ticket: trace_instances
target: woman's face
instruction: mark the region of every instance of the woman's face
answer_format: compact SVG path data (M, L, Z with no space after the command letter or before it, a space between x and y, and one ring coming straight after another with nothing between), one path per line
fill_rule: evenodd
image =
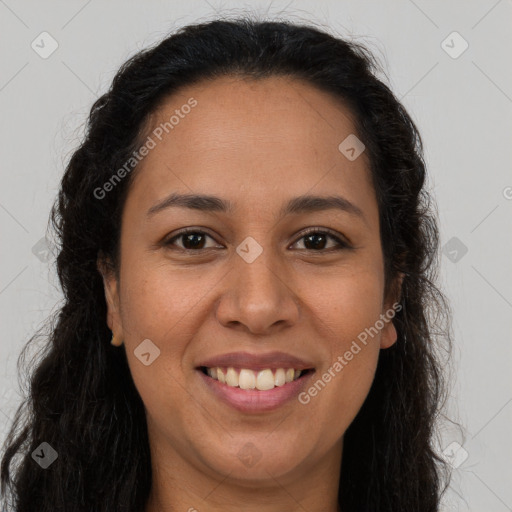
M339 469L343 435L363 404L374 378L379 352L396 342L396 330L387 319L394 300L384 301L384 272L377 202L371 183L366 153L354 144L355 129L350 112L331 96L297 80L279 77L255 81L227 77L185 88L168 99L153 116L148 153L140 163L125 204L122 221L120 278L105 276L109 326L124 343L132 376L146 409L152 456L169 468L244 481L245 485L272 477L284 482L322 467L335 472ZM287 382L294 370L306 370L298 380ZM204 366L215 368L217 379L204 374ZM185 227L196 234L179 236ZM220 367L229 383L221 383ZM166 130L160 127L174 115ZM325 198L343 198L327 204Z

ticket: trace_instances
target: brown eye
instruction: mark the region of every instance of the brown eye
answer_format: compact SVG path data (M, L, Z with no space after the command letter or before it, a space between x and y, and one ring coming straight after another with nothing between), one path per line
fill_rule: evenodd
M328 231L317 230L312 230L302 236L299 240L303 240L305 250L318 251L336 250L348 248L349 244L340 239L339 237L332 234ZM326 247L329 240L335 241L335 245L330 247Z
M180 248L186 250L195 251L199 251L211 247L205 247L205 245L207 238L214 239L209 235L203 231L195 230L188 230L180 233L174 236L165 242L165 246L169 246L176 245ZM174 242L181 241L181 245Z
M316 252L327 252L349 248L351 246L339 237L326 230L313 229L303 235L295 244L299 243L303 239L304 248L299 248L299 250L304 250ZM175 235L171 238L164 242L164 246L174 246L185 251L196 252L209 249L216 247L214 246L206 247L207 239L214 240L211 236L205 232L200 230L189 229ZM330 240L335 245L328 246Z

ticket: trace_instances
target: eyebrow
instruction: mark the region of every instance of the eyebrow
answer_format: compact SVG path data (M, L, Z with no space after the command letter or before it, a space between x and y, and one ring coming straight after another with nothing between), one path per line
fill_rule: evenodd
M332 209L337 209L358 217L366 222L365 216L360 208L345 198L338 196L330 196L304 195L293 198L288 201L281 209L279 213L280 218L292 214L297 214L314 212ZM172 193L151 207L147 212L147 216L150 217L163 210L173 207L187 208L204 212L229 213L233 213L235 209L234 204L230 201L215 196L200 194L184 194Z

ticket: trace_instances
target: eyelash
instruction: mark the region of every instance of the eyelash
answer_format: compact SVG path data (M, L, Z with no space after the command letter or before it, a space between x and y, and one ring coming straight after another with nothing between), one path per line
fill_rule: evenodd
M318 228L310 228L299 237L293 245L307 236L313 234L322 234L326 235L337 243L337 247L331 247L333 248L315 250L309 249L301 249L309 252L322 253L336 251L353 248L349 243L344 241L330 230L325 228L320 229ZM206 232L199 229L190 228L186 228L163 243L165 247L174 245L174 241L179 239L179 238L189 234L198 234L205 235L213 239L213 237ZM179 248L186 252L192 252L199 253L213 248L193 249Z

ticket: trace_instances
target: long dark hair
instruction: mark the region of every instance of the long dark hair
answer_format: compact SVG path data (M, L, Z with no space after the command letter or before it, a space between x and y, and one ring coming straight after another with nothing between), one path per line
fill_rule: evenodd
M421 138L414 122L388 87L375 76L381 67L366 46L336 37L307 23L300 25L284 21L261 21L246 17L235 20L217 20L184 27L154 46L137 53L119 69L108 92L96 100L89 115L85 139L69 160L50 219L58 243L57 270L65 299L47 332L47 343L32 372L27 397L19 407L4 447L1 469L1 492L16 512L92 511L96 512L143 511L151 488L151 465L144 406L131 377L124 350L111 346L103 284L97 265L98 255L108 257L118 269L121 212L136 168L108 192L107 200L94 195L142 144L149 116L168 96L183 86L229 74L256 79L280 75L304 80L343 101L354 114L358 136L365 144L379 208L382 247L385 265L386 291L399 273L404 274L400 300L401 308L393 319L399 338L391 348L381 351L373 385L361 409L345 435L338 499L344 511L413 512L434 512L447 485L442 484L447 470L434 445L435 423L446 400L446 386L440 353L450 353L449 309L445 297L436 286L439 238L435 208L426 187L426 172ZM58 461L44 471L30 455L44 441L58 452ZM35 336L25 346L22 357Z

